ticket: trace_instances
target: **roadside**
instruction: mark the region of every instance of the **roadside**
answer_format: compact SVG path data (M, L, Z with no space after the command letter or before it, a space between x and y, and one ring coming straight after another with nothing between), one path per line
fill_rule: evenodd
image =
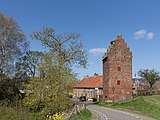
M111 103L101 102L97 103L97 105L109 108L113 108L119 110L117 109L122 110L128 112L130 112L143 115L152 117L153 118L157 120L160 120L160 104L159 99L160 101L160 95L155 95L151 96L143 96L132 99L129 100L124 102L120 102L114 103L114 105Z
M96 112L92 110L89 111L92 113L92 120L101 120L100 117L97 112Z
M111 108L103 107L95 105L88 105L87 108L88 109L91 111L95 111L95 113L97 113L99 117L98 116L98 120L155 120L151 118L150 117L134 113L120 110L113 109Z
M88 109L84 109L82 110L76 114L72 115L69 119L70 120L92 120L92 115L91 111L88 110ZM96 119L95 118L95 120L96 120Z

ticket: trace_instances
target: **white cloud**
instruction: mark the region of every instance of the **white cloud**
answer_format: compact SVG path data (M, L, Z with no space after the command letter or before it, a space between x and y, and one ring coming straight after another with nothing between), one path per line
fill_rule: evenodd
M134 38L137 39L143 39L141 38L149 39L149 40L153 39L154 35L154 33L152 32L146 32L146 30L144 29L142 29L134 33Z
M89 50L89 53L93 55L94 56L103 55L106 51L106 49L104 48L93 48Z
M153 40L154 34L153 32L149 32L148 34L147 32L147 39L151 40L152 38Z
M144 38L146 34L146 30L144 29L142 29L134 33L134 37L135 39L139 39Z

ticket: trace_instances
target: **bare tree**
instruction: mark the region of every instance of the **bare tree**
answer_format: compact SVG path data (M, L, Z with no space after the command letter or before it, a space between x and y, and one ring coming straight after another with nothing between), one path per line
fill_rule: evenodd
M13 74L13 69L12 69L14 65L16 59L21 55L22 55L23 51L27 48L28 44L28 42L26 42L26 38L24 34L21 30L14 18L4 16L1 12L0 15L0 72L5 74L9 73L10 75Z

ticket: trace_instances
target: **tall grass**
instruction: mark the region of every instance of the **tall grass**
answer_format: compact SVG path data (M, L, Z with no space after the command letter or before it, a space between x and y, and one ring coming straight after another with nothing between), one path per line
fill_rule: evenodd
M12 106L13 107L9 106L1 106L0 109L0 120L43 120L44 118L43 114L40 112L30 112L30 111L26 109L21 107L17 108Z
M69 120L91 120L92 119L92 115L90 111L88 109L84 109L82 110L78 113L70 117Z

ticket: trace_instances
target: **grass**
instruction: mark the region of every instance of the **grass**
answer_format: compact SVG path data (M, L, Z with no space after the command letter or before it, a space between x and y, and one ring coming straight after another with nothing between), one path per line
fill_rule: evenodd
M110 103L109 105L109 103L101 102L97 103L98 105L106 107L117 108L127 109L131 110L138 111L145 114L158 120L160 120L160 95L154 95L152 96L143 96L131 99L127 101L123 102L118 102L114 104L114 105Z
M30 112L24 108L18 108L18 109L14 107L10 107L2 106L0 108L0 120L40 120L44 119L43 116L43 114L39 112L40 113L36 112L38 113L32 112Z
M92 115L90 111L87 109L83 109L85 110L82 110L78 113L72 116L71 116L69 120L91 120L92 119Z

